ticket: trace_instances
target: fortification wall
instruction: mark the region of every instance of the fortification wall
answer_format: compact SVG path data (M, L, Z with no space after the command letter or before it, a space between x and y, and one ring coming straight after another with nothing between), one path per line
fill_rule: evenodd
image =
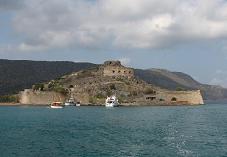
M204 104L202 96L199 89L194 91L163 91L159 92L157 96L159 101L161 100L159 99L165 100L163 101L167 104L188 104L193 105Z
M65 96L62 95L62 94L50 91L34 91L30 89L26 89L26 90L20 92L20 100L19 100L21 104L28 104L41 105L50 104L54 101L63 101L65 100Z
M119 76L128 77L130 78L134 76L134 72L133 70L129 68L121 67L107 66L106 68L105 66L103 73L104 71L104 76L117 76L115 77Z

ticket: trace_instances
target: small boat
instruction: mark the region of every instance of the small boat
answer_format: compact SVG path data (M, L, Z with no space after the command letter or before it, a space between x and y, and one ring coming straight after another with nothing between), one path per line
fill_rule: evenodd
M60 109L64 107L62 103L63 102L53 102L50 107L56 109Z
M119 106L119 103L117 97L114 95L106 98L105 106L108 107L115 107Z
M77 102L76 105L77 107L81 106L80 102Z
M65 102L65 106L75 106L76 105L73 98L72 97Z

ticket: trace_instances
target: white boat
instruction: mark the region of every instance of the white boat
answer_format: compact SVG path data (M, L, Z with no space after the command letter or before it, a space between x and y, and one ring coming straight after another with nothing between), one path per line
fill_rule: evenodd
M62 102L53 102L50 107L54 109L60 109L64 107L62 104Z
M106 98L105 106L108 107L117 107L119 104L117 97L114 95Z
M80 102L77 102L76 105L77 107L81 106Z
M65 106L75 106L76 105L73 98L71 97L70 99L65 102Z

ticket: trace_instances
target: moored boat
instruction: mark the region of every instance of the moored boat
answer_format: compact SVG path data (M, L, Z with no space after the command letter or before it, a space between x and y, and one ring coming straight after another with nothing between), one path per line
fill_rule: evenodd
M107 97L105 102L105 106L108 107L115 107L119 106L119 103L117 98L114 94L113 96Z
M76 105L74 101L74 98L70 97L72 98L68 99L65 103L65 106L75 106Z
M77 107L81 106L80 102L77 102L76 105Z
M65 106L61 103L63 102L53 102L50 107L54 109L60 109L64 107Z

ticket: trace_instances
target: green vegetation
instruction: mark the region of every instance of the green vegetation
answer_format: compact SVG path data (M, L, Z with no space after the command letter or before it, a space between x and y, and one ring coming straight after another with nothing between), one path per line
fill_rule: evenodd
M67 95L68 94L68 90L62 87L56 87L52 89L54 90L53 91L60 93L64 95Z
M96 100L95 98L91 96L90 98L89 96L89 103L94 104L95 104Z
M37 83L39 84L35 84L33 87L33 90L38 90L43 91L44 87L44 84L42 83Z
M50 82L49 81L48 88L48 89L52 89L57 88L63 86L58 82L60 81L54 80Z
M78 73L77 78L84 78L93 76L91 72L92 71L86 70L81 71L83 72Z
M126 98L126 96L122 94L118 97L118 99L119 103L123 103Z
M177 87L176 90L177 91L184 91L185 89L181 87Z
M116 88L114 84L111 84L110 87L111 90L116 90Z
M19 102L19 100L18 96L14 95L3 95L5 96L0 96L0 102L7 103L14 102L15 103Z

